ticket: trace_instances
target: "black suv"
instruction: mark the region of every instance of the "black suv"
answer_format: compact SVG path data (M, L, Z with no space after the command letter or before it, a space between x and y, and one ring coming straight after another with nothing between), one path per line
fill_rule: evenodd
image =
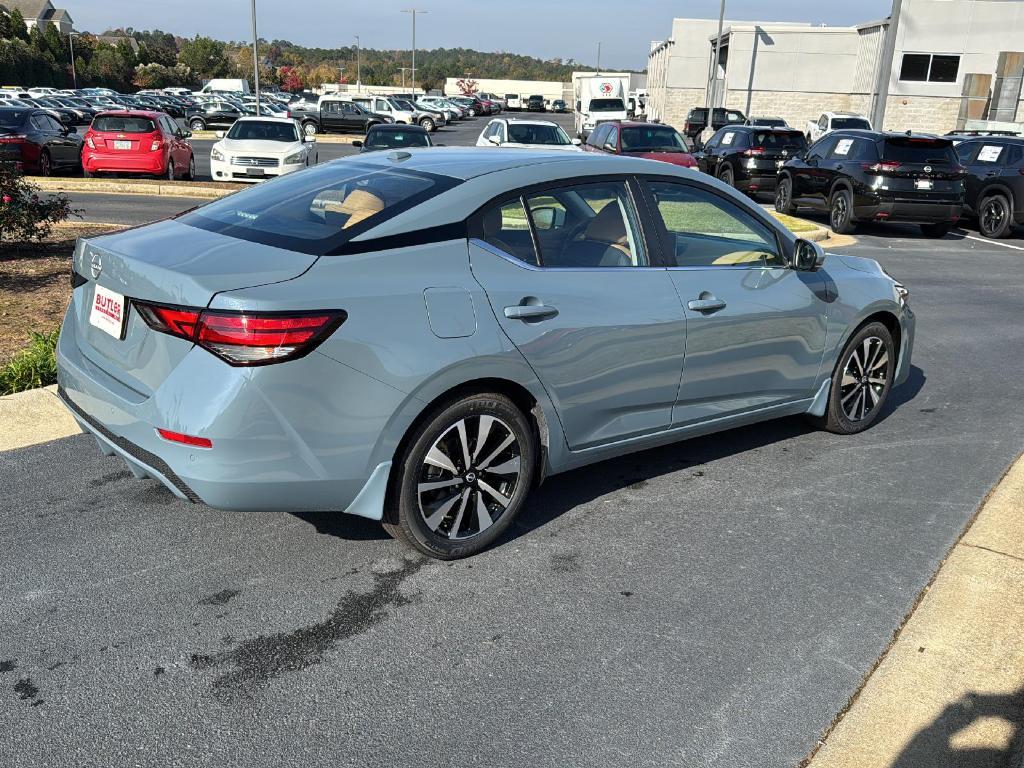
M527 106L527 112L542 112L546 111L545 108L543 96L537 95L532 95L528 97Z
M970 213L977 216L979 232L986 237L997 238L1007 236L1014 224L1024 225L1024 138L1000 136L986 136L962 140L955 148L961 164L967 169L966 188L966 207Z
M926 236L942 238L962 216L965 190L965 173L948 138L923 134L880 132L864 130L839 130L822 137L805 152L785 163L779 171L775 207L781 213L793 215L801 205L828 212L831 229L837 233L852 233L860 221L885 221L918 223Z
M683 133L689 139L691 144L695 143L698 138L708 126L708 109L704 107L690 109L685 122ZM738 110L716 107L712 111L711 128L716 131L728 125L743 124L746 120L746 116Z
M742 191L750 192L775 191L778 169L789 159L804 152L807 147L806 139L801 132L791 129L735 125L719 129L701 151L694 154L699 169Z

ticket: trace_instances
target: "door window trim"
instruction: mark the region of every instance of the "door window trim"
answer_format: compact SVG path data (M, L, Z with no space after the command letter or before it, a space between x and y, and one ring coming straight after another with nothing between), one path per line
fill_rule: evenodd
M779 226L774 220L767 220L768 214L761 215L760 209L746 212L772 236L779 255L786 263L785 265L754 264L740 265L698 265L680 266L670 263L668 243L667 239L669 232L658 210L654 194L650 188L650 183L667 183L698 190L714 197L735 208L740 208L740 204L711 187L689 179L651 174L637 176L648 210L648 215L651 220L651 225L656 231L660 246L659 251L664 268L671 271L734 270L759 270L792 269L789 244L785 241Z

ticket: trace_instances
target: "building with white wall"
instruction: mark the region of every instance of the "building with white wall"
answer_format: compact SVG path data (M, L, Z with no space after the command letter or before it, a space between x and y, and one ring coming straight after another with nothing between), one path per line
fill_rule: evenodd
M560 99L571 100L572 89L571 84L554 81L537 81L482 78L447 78L444 87L444 95L460 95L462 92L458 84L463 79L476 81L476 92L494 93L501 97L514 93L525 99L532 95L541 95L546 102Z
M726 21L722 33L718 66L713 63L718 19L674 19L670 37L653 45L649 54L648 116L676 125L682 124L689 109L711 101L755 115L781 116L800 129L825 111L871 112L880 59L889 25L888 19L850 27L816 27L801 23ZM904 0L888 89L885 128L943 132L954 129L965 112L965 90L995 86L1001 52L1024 51L1024 0ZM1017 120L1024 120L1024 108L1017 90ZM975 103L975 112L986 107L984 97ZM1004 56L1004 66L1012 76L1013 64Z

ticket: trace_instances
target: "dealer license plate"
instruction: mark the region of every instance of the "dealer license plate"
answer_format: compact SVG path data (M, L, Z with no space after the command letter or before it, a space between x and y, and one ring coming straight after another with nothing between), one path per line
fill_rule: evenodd
M251 167L246 169L247 175L252 176L263 176L265 172L263 168L257 167Z
M132 142L128 140L114 140L114 150L130 150Z
M930 179L915 179L915 185L916 189L921 190L933 190L933 181Z
M125 319L125 297L96 284L89 319L90 324L118 339L122 339L124 335Z

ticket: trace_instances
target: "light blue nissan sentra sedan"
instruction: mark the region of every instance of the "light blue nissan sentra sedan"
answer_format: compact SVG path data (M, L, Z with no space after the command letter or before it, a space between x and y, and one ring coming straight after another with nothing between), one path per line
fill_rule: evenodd
M74 254L73 296L58 344L59 395L105 453L120 455L138 478L155 478L183 499L231 510L340 511L381 520L388 531L433 557L454 558L476 553L502 535L541 478L622 454L767 419L804 414L834 433L855 434L878 420L892 387L908 378L915 329L906 289L871 260L824 253L818 245L796 238L763 210L713 178L657 161L552 151L436 148L360 155L300 171L149 226L80 241Z

